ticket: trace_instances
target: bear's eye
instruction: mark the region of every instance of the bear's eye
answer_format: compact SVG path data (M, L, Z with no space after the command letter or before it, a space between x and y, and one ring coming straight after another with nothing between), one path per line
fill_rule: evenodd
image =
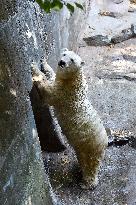
M71 58L71 62L74 62L73 58L72 60Z
M63 56L66 56L66 54L63 54Z

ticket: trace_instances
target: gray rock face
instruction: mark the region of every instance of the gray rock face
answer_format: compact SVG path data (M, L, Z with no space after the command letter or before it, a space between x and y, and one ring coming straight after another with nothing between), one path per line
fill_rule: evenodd
M120 16L116 13L106 10L102 12L100 9L100 12L95 4L93 4L91 9L87 18L86 24L86 28L83 35L83 39L86 43L87 45L92 46L101 46L119 43L123 41L127 40L136 36L135 32L136 18L136 13L134 12L128 12L128 10L122 15ZM131 10L133 7L132 5ZM122 9L123 11L123 6Z
M29 95L32 87L30 66L33 60L40 65L40 60L45 56L53 67L55 67L60 51L61 47L69 47L76 49L77 45L76 42L73 46L73 41L77 40L81 24L75 28L77 19L81 17L81 12L77 13L71 18L66 9L60 14L54 12L53 14L47 15L39 9L38 5L32 1L10 0L0 1L1 10L0 11L0 59L0 131L1 135L0 146L0 191L1 195L0 200L0 204L12 205L17 204L34 204L32 205L53 204L50 195L48 178L43 169L43 165L41 157L41 151L33 117ZM50 114L47 107L45 118ZM73 32L71 32L70 28L74 28ZM49 139L51 137L44 135ZM55 139L59 144L59 140ZM54 200L54 196L52 193L52 197ZM42 126L45 128L43 122ZM51 128L54 129L55 125ZM56 201L55 204L59 204ZM44 118L42 122L46 119Z
M51 183L58 198L63 205L72 205L70 204L79 205L112 205L114 204L119 205L127 204L130 205L135 205L136 201L135 194L136 196L136 185L135 181L136 175L135 171L136 155L136 150L127 145L120 147L111 147L107 149L105 159L102 165L100 170L99 175L100 182L94 191L88 190L82 190L80 186L81 180L81 174L80 169L77 163L77 158L76 160L75 154L71 148L64 152L56 155L54 154L49 154L48 161L48 166L50 167L49 174L51 179Z
M10 19L11 16L14 16L17 11L17 4L18 4L16 0L12 0L12 5L10 0L5 0L4 2L0 1L0 6L1 10L0 15L0 21L3 20L1 21L5 20L3 21Z
M100 114L105 122L105 126L115 129L126 129L131 130L135 132L135 121L136 117L135 115L136 111L135 102L136 98L135 94L136 84L135 85L136 79L136 56L135 54L136 42L135 38L116 45L112 47L84 47L80 48L80 54L85 61L88 66L85 68L86 76L88 76L89 90L90 99L95 107L101 114Z
M115 13L119 15L124 15L128 10L130 2L129 0L102 0L104 1L96 0L98 1L93 0L95 8L96 9L103 12L107 12L105 11Z
M136 35L136 24L134 24L133 23L132 28L134 35Z
M63 142L62 138L62 134L61 129L58 123L55 119L53 108L52 108L47 105L43 105L42 102L41 96L38 94L37 89L34 85L33 87L30 94L31 103L33 108L33 111L37 129L41 147L42 151L51 152L60 152L65 150L66 148Z
M52 68L56 68L57 63L60 53L61 48L65 47L69 47L76 50L77 44L73 44L73 41L76 42L78 38L79 30L82 24L75 26L76 22L83 14L77 11L71 18L69 13L66 8L60 13L52 13L47 15L42 11L40 9L37 4L32 1L11 1L6 0L3 5L2 3L0 15L1 15L1 23L2 27L8 25L9 29L10 40L14 45L18 40L18 50L22 49L24 54L27 59L30 74L30 67L32 60L38 63L40 68L40 62L45 56ZM44 150L53 151L60 150L64 149L64 147L60 141L58 137L60 134L56 133L57 127L53 121L51 113L47 107L43 108L40 104L34 90L32 88L31 97L33 109L36 117L36 122L38 130L39 137L41 141L41 145ZM71 33L71 27L73 31ZM47 129L48 126L51 129ZM29 76L28 83L30 80ZM30 93L31 88L29 88ZM44 126L46 122L46 127ZM35 102L32 100L35 99ZM38 109L39 111L37 115Z
M107 36L99 35L94 35L96 36L86 37L88 38L83 38L83 39L87 44L89 46L101 46L110 45L111 43L111 38Z
M52 201L49 190L49 183L48 178L44 171L40 147L37 134L29 98L28 94L31 88L31 77L29 67L28 65L29 59L28 53L25 53L22 47L26 47L23 41L22 36L17 30L16 21L11 21L14 19L10 19L10 21L6 22L0 24L0 196L0 204L10 205L17 204L29 204L31 203L36 205L40 204L42 205L47 204L51 205Z
M39 27L39 33L41 33L39 42L37 36L38 33L34 34L36 35L37 45L42 45L37 47L38 53L39 55L37 60L35 57L32 59L39 63L39 69L41 66L39 62L42 58L43 60L43 55L46 55L46 58L51 67L55 70L57 66L57 64L60 54L61 49L66 47L76 51L78 43L79 36L79 32L81 28L84 21L83 14L81 11L77 10L73 16L71 17L67 9L65 8L59 13L52 12L52 14L48 15L44 15L44 13L40 13L40 11L34 3L34 9L36 9L37 14L37 18L36 22L38 23L37 27ZM57 122L54 118L51 111L48 106L41 106L39 95L38 97L35 87L34 86L30 94L32 105L39 137L41 144L42 150L50 152L56 152L63 151L65 148L61 140L61 135L60 128ZM33 32L30 27L28 32L28 36L32 36ZM80 25L75 23L80 19ZM38 48L42 49L40 53Z

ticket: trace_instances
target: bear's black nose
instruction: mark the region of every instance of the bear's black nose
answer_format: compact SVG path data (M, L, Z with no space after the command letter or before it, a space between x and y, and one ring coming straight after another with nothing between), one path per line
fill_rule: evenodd
M67 64L62 60L61 59L58 63L58 65L61 67L63 67Z

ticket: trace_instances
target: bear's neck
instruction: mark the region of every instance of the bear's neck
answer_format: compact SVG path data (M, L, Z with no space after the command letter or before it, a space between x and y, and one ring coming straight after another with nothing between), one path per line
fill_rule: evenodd
M66 108L72 109L77 106L77 102L79 105L79 106L87 99L87 95L88 89L86 79L83 73L84 72L77 72L70 78L65 79L57 73L56 76L55 84L56 90L56 100L55 104L56 108L60 109L61 106L61 109L64 109L64 114ZM73 112L75 111L71 111Z
M61 98L65 98L64 96L68 96L66 98L73 99L73 96L76 96L76 100L74 101L76 101L80 100L81 102L80 97L81 99L80 95L76 95L79 93L82 93L82 98L86 98L87 94L87 90L88 90L86 79L83 73L83 72L79 71L81 72L77 72L72 75L71 76L71 77L66 79L59 75L59 73L57 74L56 75L55 85L57 89L57 97Z
M78 85L78 81L80 83L82 81L83 77L83 73L80 69L80 71L67 73L64 72L64 73L57 71L56 76L56 82L58 83L65 84L63 85L68 84L66 85L71 84L71 86L74 82L74 84L77 83Z

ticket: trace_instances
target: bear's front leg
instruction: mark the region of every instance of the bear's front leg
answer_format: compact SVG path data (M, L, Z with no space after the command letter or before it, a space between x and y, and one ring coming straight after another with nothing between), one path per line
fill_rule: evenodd
M36 65L37 64L32 64L31 66L32 76L32 80L37 90L37 91L43 102L43 104L46 104L53 105L53 91L54 87L53 84L52 84L47 80L45 75L43 75L45 74L41 72Z

